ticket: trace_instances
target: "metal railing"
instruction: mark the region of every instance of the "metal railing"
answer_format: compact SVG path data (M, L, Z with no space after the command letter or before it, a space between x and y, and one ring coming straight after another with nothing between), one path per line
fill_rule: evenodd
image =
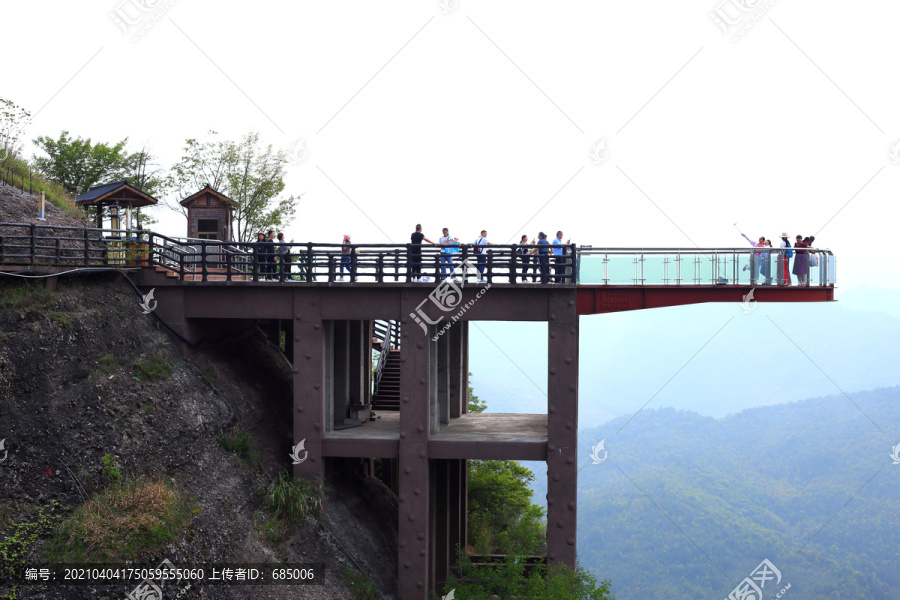
M149 233L137 231L65 226L53 226L17 223L0 223L0 265L13 265L47 269L52 268L68 269L79 268L124 268L150 265Z
M185 240L154 233L150 235L150 246L153 262L171 269L182 279L207 281L210 273L230 281L236 279L335 282L341 281L382 283L403 282L436 282L445 277L460 277L477 278L489 283L521 283L530 282L575 284L575 246L556 247L564 254L554 256L548 245L501 245L479 246L469 244L448 246L419 245L284 243L253 242L241 243L210 240ZM531 254L543 250L547 254Z
M629 286L718 286L788 285L835 286L836 260L830 249L810 248L595 248L590 246L504 245L475 246L470 244L447 246L391 244L246 243L171 237L152 232L0 222L0 265L52 268L86 268L164 267L184 281L208 281L216 279L231 281L356 282L383 283L424 281L435 283L446 277L478 279L488 283Z
M399 341L399 326L392 321L387 321L380 336L381 343L381 349L376 367L374 380L373 393L373 397L377 394L388 356L391 350L395 348L399 348L399 343L395 345L394 340L394 334L396 333Z
M683 248L594 248L590 246L580 246L577 251L577 283L591 285L651 285L674 286L697 285L738 285L742 286L765 285L781 286L802 284L816 286L834 286L836 265L832 250L816 248Z

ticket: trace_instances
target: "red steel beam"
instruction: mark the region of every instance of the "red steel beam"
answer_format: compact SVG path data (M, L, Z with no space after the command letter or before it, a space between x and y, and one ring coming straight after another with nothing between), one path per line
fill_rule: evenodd
M766 286L757 287L745 286L601 286L579 285L577 289L577 310L579 315L586 315L702 303L713 302L732 302L741 303L746 295L753 289L753 300L759 302L825 302L834 300L834 287Z

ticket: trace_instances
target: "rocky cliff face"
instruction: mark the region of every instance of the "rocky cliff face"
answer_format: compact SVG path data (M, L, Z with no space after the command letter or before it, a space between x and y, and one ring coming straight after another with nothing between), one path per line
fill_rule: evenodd
M288 528L275 526L265 495L281 469L290 469L291 423L290 382L271 358L273 349L252 323L239 337L204 347L187 358L152 315L143 314L139 298L120 274L98 274L61 276L54 291L47 291L42 280L0 275L0 440L5 440L6 457L0 464L0 550L24 524L36 522L42 509L58 524L95 495L129 480L162 484L185 502L186 516L175 534L164 542L125 558L152 567L167 559L173 563L262 562L325 563L326 569L316 586L194 586L180 598L231 598L347 600L358 597L366 579L378 582L383 598L393 597L395 560L360 496L353 490L328 488L330 508L325 517ZM23 586L17 593L20 598L72 599L124 598L135 586ZM42 560L55 535L49 527L42 536L25 547L25 563ZM229 451L225 440L250 439L240 452ZM0 584L0 596L10 592Z

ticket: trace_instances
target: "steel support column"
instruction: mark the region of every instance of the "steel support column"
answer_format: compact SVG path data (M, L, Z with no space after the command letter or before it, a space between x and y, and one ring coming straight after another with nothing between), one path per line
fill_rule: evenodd
M311 479L324 476L324 463L321 450L322 438L324 431L324 381L325 327L321 319L319 294L304 294L294 293L293 354L293 396L294 412L292 445L305 439L305 450L298 453L299 458L303 459L300 463L293 465L293 476Z
M430 420L431 376L430 362L433 330L426 335L406 317L402 321L402 338L400 354L400 417L399 463L398 590L399 600L426 600L431 573L428 557L430 542L428 521L429 513L429 463L427 453ZM419 301L409 300L418 296L407 292L402 295L401 314L408 315L414 312Z
M463 330L465 323L459 321L445 334L448 338L449 396L449 418L457 418L461 415L466 398L466 376L463 370Z
M563 563L574 568L576 557L576 521L578 382L578 320L575 290L551 292L548 320L548 429L547 558L550 565Z

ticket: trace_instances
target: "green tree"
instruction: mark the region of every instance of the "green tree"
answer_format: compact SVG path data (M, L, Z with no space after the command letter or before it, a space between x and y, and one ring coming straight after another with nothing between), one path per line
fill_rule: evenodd
M4 160L7 156L15 156L19 154L19 137L23 129L29 121L31 114L8 99L0 98L0 161Z
M542 554L546 549L545 512L543 508L532 503L533 492L528 485L534 480L533 472L516 461L506 460L470 460L468 471L468 493L469 543L483 551L490 553L515 553L531 555Z
M68 131L62 131L58 139L40 136L34 140L35 144L49 156L35 159L35 165L39 172L48 180L62 185L68 193L73 194L85 191L96 185L105 183L123 177L127 171L128 156L125 151L127 138L113 145L101 143L92 144L91 139L71 138Z
M474 388L468 383L467 400L468 412L479 413L483 412L487 409L486 402L480 399L474 392ZM469 376L469 381L471 381L472 374L470 371Z
M171 209L187 214L180 201L208 184L230 198L234 203L232 210L232 230L237 241L253 241L255 232L261 229L286 225L292 218L298 199L293 196L282 197L285 186L283 179L287 156L286 151L274 151L271 145L264 147L260 145L258 132L247 133L237 142L218 139L216 131L209 131L206 140L188 139L185 144L184 154L179 162L172 167L167 183L176 197L167 204Z

